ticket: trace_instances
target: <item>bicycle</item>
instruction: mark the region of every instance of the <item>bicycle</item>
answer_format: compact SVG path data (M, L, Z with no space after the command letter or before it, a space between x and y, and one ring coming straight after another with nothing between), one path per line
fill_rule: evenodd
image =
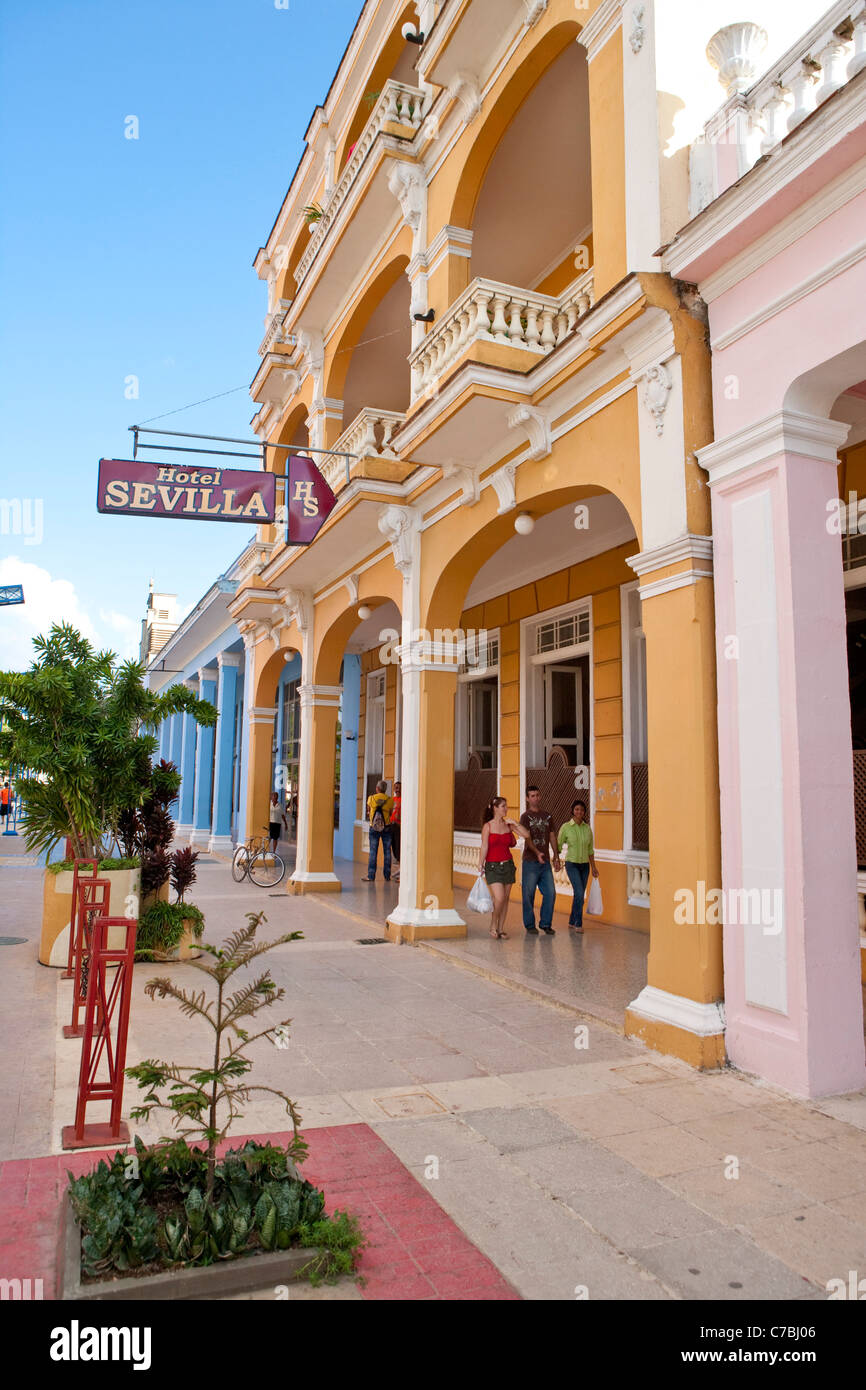
M252 837L245 843L236 848L232 861L232 876L235 882L240 883L247 877L259 887L273 887L279 884L284 877L286 869L283 859L269 848L270 842L265 826L266 835Z

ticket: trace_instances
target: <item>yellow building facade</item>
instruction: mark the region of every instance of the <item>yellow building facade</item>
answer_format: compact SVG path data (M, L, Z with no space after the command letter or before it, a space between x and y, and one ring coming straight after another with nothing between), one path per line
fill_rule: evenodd
M282 525L261 528L255 555L230 606L247 644L248 834L258 832L272 782L275 691L288 654L301 654L298 846L292 892L340 891L333 856L335 766L343 665L347 652L361 656L355 851L359 872L366 859L365 798L378 777L403 784L400 896L384 930L397 942L466 934L453 892L477 873L481 808L494 793L520 814L527 782L537 782L558 824L584 798L593 826L607 921L650 934L646 984L625 1014L625 1031L701 1067L724 1063L721 927L674 921L678 889L721 881L710 497L695 453L713 439L707 327L696 297L662 271L657 251L687 213L678 168L661 160L651 44L626 26L621 0L453 0L404 5L368 0L324 104L313 114L304 155L255 268L268 287L268 316L252 393L258 409L253 424L278 475L289 452L313 451L338 503L311 546L286 545ZM571 889L561 875L556 906L568 909Z

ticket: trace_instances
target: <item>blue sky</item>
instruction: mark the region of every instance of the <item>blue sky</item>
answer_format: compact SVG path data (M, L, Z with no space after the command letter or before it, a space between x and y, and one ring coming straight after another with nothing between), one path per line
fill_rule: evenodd
M26 607L0 610L0 668L24 667L30 660L30 637L60 615L77 621L101 643L132 655L151 577L188 609L254 534L242 525L99 516L94 507L98 458L132 456L128 426L250 382L257 366L267 295L251 266L256 250L265 241L302 150L302 136L315 105L323 101L360 9L361 0L264 0L152 0L134 5L110 0L64 0L48 7L7 0L0 7L0 151L6 185L0 221L0 294L3 306L0 346L0 497L22 501L21 525L16 535L9 511L0 534L0 583L25 582ZM247 437L254 407L245 389L157 422L166 428ZM138 117L139 139L124 138L128 116ZM130 376L138 377L138 399L125 398Z

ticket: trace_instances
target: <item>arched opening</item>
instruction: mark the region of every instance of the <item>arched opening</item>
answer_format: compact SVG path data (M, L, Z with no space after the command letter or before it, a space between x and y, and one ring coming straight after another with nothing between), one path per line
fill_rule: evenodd
M402 752L402 693L396 649L401 627L400 611L392 597L373 595L346 609L332 622L321 641L316 664L316 683L324 687L340 684L342 691L340 715L337 728L335 772L335 857L356 862L355 877L364 863L369 868L370 843L367 804L378 783L385 780L390 794L399 778ZM399 866L399 845L395 835L393 844L395 864ZM358 609L371 609L369 617L359 618Z
M254 703L250 716L248 795L253 799L247 810L247 823L253 834L261 834L266 824L278 823L281 828L280 838L288 850L294 846L297 822L300 751L300 708L301 654L296 648L279 648L269 657L258 676ZM277 796L276 808L272 809L272 794Z
M482 277L556 296L592 263L592 219L588 84L585 50L575 42L579 26L565 22L551 30L528 56L482 126L467 157L450 216L451 224L473 229L470 278Z
M373 412L380 438L384 421L403 414L409 408L411 379L408 357L411 349L410 288L405 272L409 258L400 255L386 266L365 294L336 345L330 361L326 392L329 398L343 401L343 425L346 430L366 411Z
M470 274L555 295L576 277L575 256L581 246L581 270L590 268L592 215L587 64L584 50L573 41L548 66L516 112L490 160L477 198L472 221L473 238Z
M365 89L350 121L338 149L336 164L336 176L338 180L388 80L393 80L413 87L417 86L417 74L414 67L417 56L417 49L403 38L401 31L405 22L417 23L414 4L408 4L395 23L388 39L380 50L374 66L370 73Z
M551 817L556 836L570 820L573 801L583 801L591 825L604 891L604 917L586 920L586 938L567 933L575 892L565 863L554 875L557 927L586 954L592 951L593 1001L620 1019L645 984L649 934L649 851L647 805L634 803L633 764L647 768L647 718L642 629L634 574L626 561L639 550L633 521L617 497L598 487L575 485L537 494L520 503L535 523L529 535L515 533L515 512L493 518L456 549L442 570L425 608L425 625L435 641L438 632L456 634L458 661L454 714L453 858L456 887L469 888L477 870L483 809L494 793L505 797L513 819L526 813L526 785L539 787L542 811ZM525 920L520 882L511 893L510 950L521 951ZM468 953L486 951L487 922L463 911L468 924Z

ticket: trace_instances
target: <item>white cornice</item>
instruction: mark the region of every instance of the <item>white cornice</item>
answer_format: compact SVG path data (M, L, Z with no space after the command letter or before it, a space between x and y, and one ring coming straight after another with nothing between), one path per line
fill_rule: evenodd
M763 205L780 192L831 147L866 123L866 74L861 72L809 117L736 183L722 193L679 232L663 255L663 268L676 277L694 281L693 265Z
M842 274L863 259L866 254L866 239L860 241L840 255L817 269L798 284L751 314L718 336L710 339L713 351L720 352L833 279Z
M713 554L713 537L689 533L672 541L651 550L641 552L629 558L626 563L640 576L659 570L673 564L688 560L711 561Z
M612 36L621 28L622 16L625 0L601 0L593 15L588 19L581 30L578 42L586 49L588 61L591 62Z
M732 479L749 469L781 454L796 455L836 463L838 449L845 443L850 429L848 424L791 410L784 410L773 414L723 439L712 443L696 451L700 466L708 471L710 487Z
M701 296L708 305L783 251L866 189L866 157L844 172L813 197L715 273L703 279L701 286Z

